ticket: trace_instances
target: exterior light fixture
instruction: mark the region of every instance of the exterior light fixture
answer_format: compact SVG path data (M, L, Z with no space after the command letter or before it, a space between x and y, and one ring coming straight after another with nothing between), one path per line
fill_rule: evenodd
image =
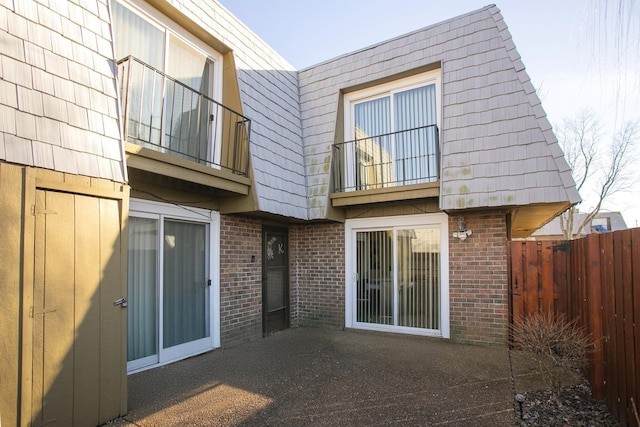
M472 231L466 229L466 222L464 218L465 217L458 217L458 231L454 232L453 233L453 237L459 238L462 241L466 240L466 238L472 235Z
M519 393L515 395L515 396L516 401L518 402L520 414L520 418L523 419L523 404L525 400L525 396L522 394Z

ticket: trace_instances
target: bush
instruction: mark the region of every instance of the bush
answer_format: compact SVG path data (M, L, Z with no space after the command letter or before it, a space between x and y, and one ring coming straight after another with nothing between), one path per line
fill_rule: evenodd
M541 373L545 381L552 391L559 404L559 392L563 385L562 381L566 376L567 370L578 372L588 366L594 345L592 337L582 328L578 326L576 320L568 321L564 315L555 316L551 314L538 312L514 320L512 331L513 342L515 349L530 353L540 366Z

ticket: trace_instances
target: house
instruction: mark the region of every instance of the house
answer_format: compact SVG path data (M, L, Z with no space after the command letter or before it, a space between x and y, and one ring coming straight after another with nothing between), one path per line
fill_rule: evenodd
M580 237L584 237L588 234L597 233L602 233L627 229L627 226L621 213L619 212L599 212L591 222L584 227ZM561 228L560 222L560 218L558 216L537 230L526 239L533 240L564 240L564 235ZM574 222L574 234L576 234L579 226L583 223L587 215L586 213L577 212Z
M126 412L126 375L220 347L235 345L292 326L342 327L438 337L466 343L503 344L508 326L507 239L525 237L579 200L569 169L498 8L490 6L297 71L217 2L193 0L80 0L76 2L23 0L1 5L0 82L0 213L3 240L0 288L6 305L0 314L3 350L0 354L0 416L4 424L97 425Z

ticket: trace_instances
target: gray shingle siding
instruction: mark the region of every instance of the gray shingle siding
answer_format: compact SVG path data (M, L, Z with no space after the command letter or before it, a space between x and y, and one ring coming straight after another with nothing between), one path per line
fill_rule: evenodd
M5 18L0 21L0 65L2 76L0 103L0 132L3 144L0 154L0 160L26 165L125 182L123 151L118 120L110 21L106 0L83 0L76 3L61 1L44 3L31 0L22 0L0 6L0 12Z
M492 6L353 52L298 72L219 3L199 0L167 0L169 4L225 45L233 53L244 114L252 120L251 163L259 210L297 219L324 219L327 215L331 162L331 146L336 140L336 125L343 119L338 115L341 91L438 63L442 74L442 160L440 208L444 210L578 200L568 167L499 10ZM34 0L24 0L0 7L7 18L0 21L0 160L121 181L125 179L115 82L110 20L107 0L56 1L46 5Z
M207 2L195 0L169 0L171 4L224 44L233 52L244 114L252 120L251 137L251 160L255 189L258 198L259 210L293 218L307 219L307 201L297 76L296 70L249 29L217 2Z
M309 186L310 219L325 217L328 200L330 150L335 138L335 120L343 120L338 116L338 94L342 90L423 66L440 63L442 72L442 167L440 208L445 210L569 201L573 204L579 200L567 166L535 91L500 13L496 7L491 6L308 68L299 73L305 148Z

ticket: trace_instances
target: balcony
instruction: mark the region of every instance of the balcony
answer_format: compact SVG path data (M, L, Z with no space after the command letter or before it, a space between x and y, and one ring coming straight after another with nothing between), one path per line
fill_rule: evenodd
M170 163L175 163L213 176L228 175L248 178L249 160L250 120L201 93L168 76L131 56L130 56L118 62L118 83L121 96L124 136L128 142L157 153L162 153L166 156L147 153L146 157L157 161L161 157L166 160L169 154ZM139 156L144 150L126 150Z
M395 194L397 196L382 198L388 200L397 200L400 193L410 190L416 195L409 197L427 197L438 195L432 190L438 187L440 165L439 134L436 124L417 128L375 136L366 136L350 141L333 145L333 162L334 206L340 205L339 199L354 198L353 192L366 192L370 194ZM425 193L422 189L430 189Z

